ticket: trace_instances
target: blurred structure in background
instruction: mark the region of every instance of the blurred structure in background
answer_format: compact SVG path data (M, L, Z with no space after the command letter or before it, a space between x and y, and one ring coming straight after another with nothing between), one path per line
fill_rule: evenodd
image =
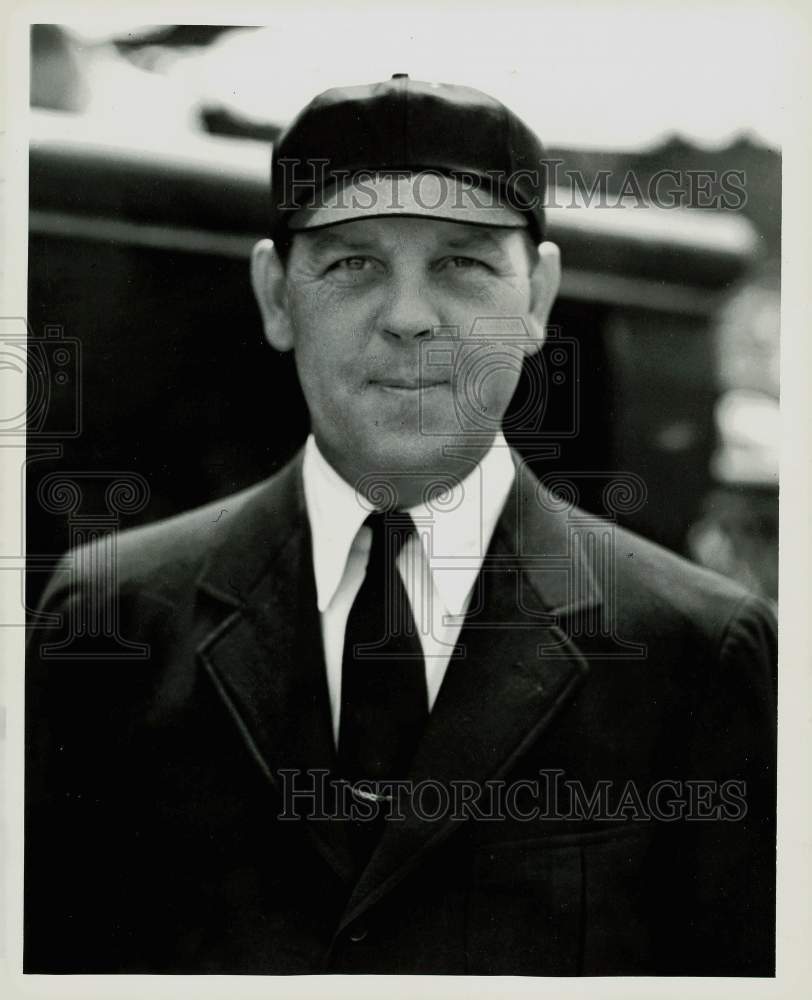
M31 34L31 65L30 102L32 106L67 112L81 112L86 109L89 99L86 70L81 57L81 49L72 36L59 25L47 24L32 25Z
M264 235L270 144L295 110L323 86L387 78L395 70L424 75L382 47L352 80L344 66L288 52L274 30L200 26L118 27L98 34L41 24L32 31L32 131L30 174L29 320L35 345L49 327L80 346L76 378L52 387L47 419L63 423L81 385L82 434L64 442L59 458L29 450L29 497L35 497L38 480L57 469L132 470L150 483L150 504L129 523L151 520L228 493L272 473L292 454L307 434L306 415L290 357L275 355L264 342L248 282L248 257L254 240ZM776 596L778 332L780 153L753 135L737 134L723 143L698 145L681 135L650 134L619 149L557 142L549 95L539 95L536 119L492 81L444 65L443 78L489 90L514 106L545 139L562 178L575 171L589 190L607 173L605 193L615 204L630 170L645 190L658 171L743 171L746 198L737 210L624 207L576 204L571 186L549 213L551 237L562 246L564 281L544 353L528 365L511 414L509 437L541 475L573 481L582 505L604 513L625 473L630 502L615 509L621 522L772 597ZM65 522L32 503L28 517L29 553L57 553L67 546ZM103 506L103 484L89 487L88 504ZM278 88L237 85L235 81L272 79ZM31 600L43 582L31 574ZM647 496L631 496L642 481Z
M780 438L779 367L780 290L776 259L769 260L759 268L754 268L743 285L732 296L721 311L715 335L719 396L715 405L716 449L711 462L712 488L704 500L701 518L688 534L688 553L697 561L745 583L752 591L776 600L778 589L778 443Z

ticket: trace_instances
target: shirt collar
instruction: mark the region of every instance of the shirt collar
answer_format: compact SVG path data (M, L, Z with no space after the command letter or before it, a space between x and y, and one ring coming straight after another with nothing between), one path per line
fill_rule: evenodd
M455 615L462 614L515 475L515 470L509 446L500 431L489 450L467 476L452 488L439 494L429 503L422 503L408 510L417 526L434 583L448 612ZM306 443L302 470L306 503L311 530L315 579L319 611L324 612L329 606L341 582L353 543L369 511L369 505L332 467L323 456L311 433Z
M341 581L353 541L370 509L350 485L338 474L322 455L311 433L306 442L302 471L307 511L311 530L314 570L319 611L324 612L330 604Z

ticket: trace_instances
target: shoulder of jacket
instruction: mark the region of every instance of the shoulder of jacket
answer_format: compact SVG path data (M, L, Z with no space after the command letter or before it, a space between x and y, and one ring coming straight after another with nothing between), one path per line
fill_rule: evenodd
M619 608L632 608L641 616L651 621L668 617L678 619L691 629L718 645L738 619L761 609L769 609L769 603L753 594L737 582L696 564L684 557L627 529L615 527L614 576Z
M581 573L575 562L583 560L590 577L589 587L602 596L602 604L622 633L636 637L672 634L703 643L720 642L731 624L758 599L738 583L692 562L682 556L607 518L598 516L569 503L537 478L527 465L519 460L520 484L524 508L522 515L535 534L533 552L567 555L572 562L572 573Z
M173 593L189 589L212 553L239 533L241 526L251 518L270 516L282 505L277 496L282 492L285 477L294 471L294 463L289 463L269 478L222 498L146 525L116 532L111 546L109 536L68 551L64 556L45 593L46 600L65 590L69 580L88 574L99 574L102 545L114 557L115 586L119 593L144 593L171 601Z
M164 570L169 567L186 568L199 564L219 541L224 531L255 496L268 487L269 481L264 481L230 495L140 527L124 530L116 536L119 581L125 584L128 579L156 570Z

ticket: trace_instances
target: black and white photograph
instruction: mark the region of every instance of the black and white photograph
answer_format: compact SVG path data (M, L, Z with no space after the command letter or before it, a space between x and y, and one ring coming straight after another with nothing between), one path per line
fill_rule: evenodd
M803 577L809 527L787 533L786 434L802 433L803 418L785 419L786 327L796 315L782 297L788 199L782 172L790 118L790 69L810 31L799 6L760 4L264 4L241 10L61 4L16 18L7 49L25 72L7 140L26 194L11 198L12 169L2 215L25 226L8 265L22 280L2 306L2 380L21 389L0 420L4 469L13 468L2 566L12 599L2 623L20 650L6 671L8 806L4 851L6 958L21 990L143 983L133 996L240 996L240 989L389 990L451 995L469 981L539 992L577 979L588 993L636 978L655 997L674 980L703 996L733 978L749 996L802 996L782 973L783 897L778 869L809 836L796 818L809 789L779 785L779 704L782 768L809 736L808 651L796 663L784 600L808 631L803 593L785 584L788 559ZM786 874L801 897L808 878L800 866Z

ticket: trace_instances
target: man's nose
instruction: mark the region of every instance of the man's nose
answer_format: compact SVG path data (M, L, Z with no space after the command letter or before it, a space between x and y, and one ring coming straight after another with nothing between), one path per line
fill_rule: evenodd
M427 283L415 275L399 275L392 278L380 319L381 328L386 336L402 340L409 340L430 336L433 328L441 322Z

